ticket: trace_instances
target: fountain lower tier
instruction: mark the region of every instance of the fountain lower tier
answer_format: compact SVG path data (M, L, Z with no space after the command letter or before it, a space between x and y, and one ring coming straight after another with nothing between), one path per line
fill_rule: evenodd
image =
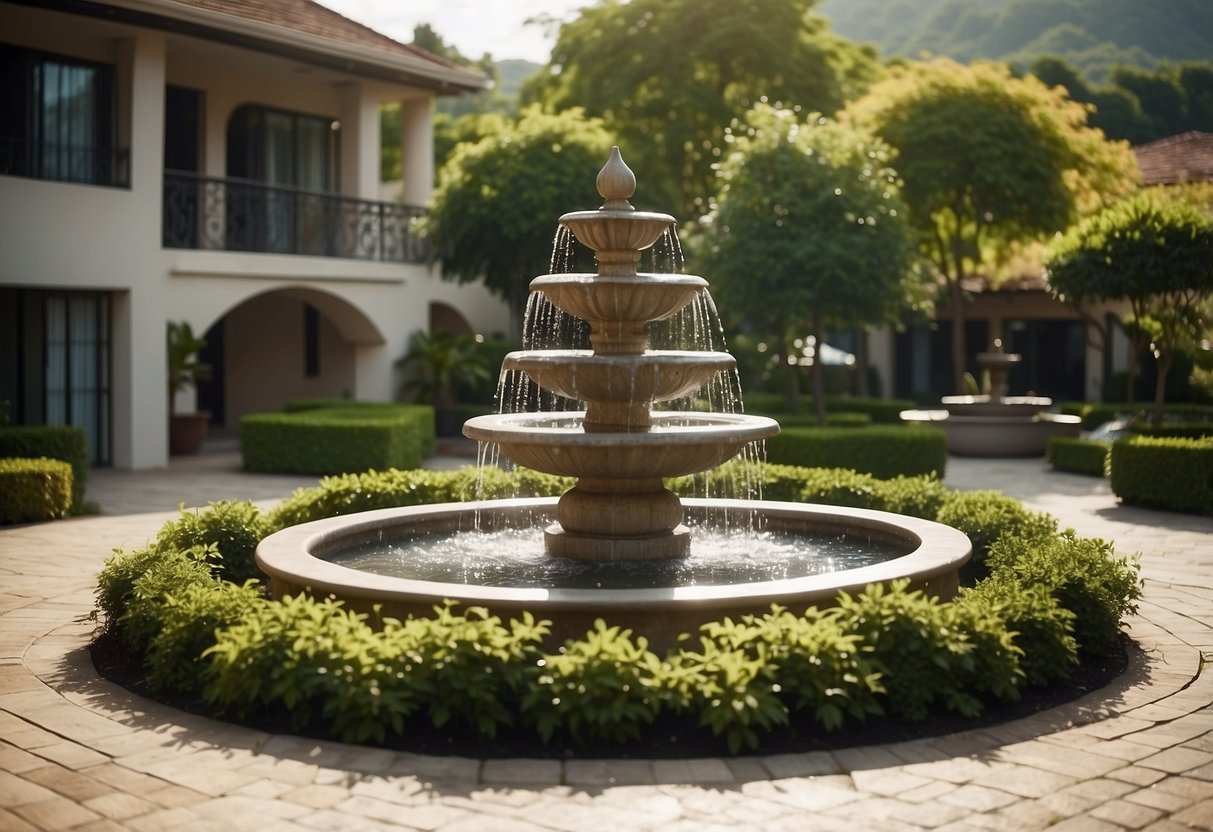
M729 535L740 535L756 529L771 529L790 535L825 535L892 544L905 554L868 566L799 577L704 585L676 585L629 589L561 588L438 582L386 576L343 566L325 559L339 551L368 543L410 539L424 540L455 533L461 536L501 527L529 527L550 522L558 506L554 497L393 508L321 520L290 527L265 538L257 548L257 564L270 578L275 599L306 592L320 598L332 595L376 620L383 617L427 616L446 599L483 606L506 620L527 611L553 623L549 644L558 645L565 639L583 636L598 618L632 629L659 650L673 645L677 635L726 616L762 615L775 603L799 613L811 606L833 606L840 591L855 594L870 584L907 578L913 587L946 599L956 594L960 570L970 556L971 544L962 532L928 520L863 509L761 501L684 499L688 519L694 526L727 525ZM475 557L468 563L474 573Z
M678 497L664 487L662 479L699 473L719 465L737 455L745 445L777 434L778 423L766 417L718 413L653 413L651 429L641 432L594 432L586 430L583 412L561 414L535 413L488 415L466 421L463 433L470 438L498 445L502 454L519 465L550 474L577 478L577 485L561 497L557 514L559 522L548 530L546 541L552 555L591 560L650 560L685 556L690 544Z

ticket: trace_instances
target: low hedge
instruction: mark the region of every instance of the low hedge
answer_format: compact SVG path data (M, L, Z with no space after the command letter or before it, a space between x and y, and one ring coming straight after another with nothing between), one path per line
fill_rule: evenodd
M866 427L872 424L872 417L865 413L828 411L825 415L825 427ZM792 414L786 413L771 413L765 414L778 421L782 429L797 427L820 427L816 415L811 411Z
M423 723L486 739L509 727L572 747L636 741L660 718L701 726L731 751L757 747L768 733L830 731L882 714L912 721L943 711L976 716L991 702L1014 700L1024 687L1065 681L1080 655L1103 656L1115 649L1122 617L1132 612L1140 591L1136 565L1100 541L1053 533L1046 539L1021 534L1028 512L1001 494L952 492L928 477L881 481L860 474L765 466L764 487L807 494L864 495L873 504L902 502L917 491L932 493L939 515L963 503L966 516L986 518L991 576L951 602L940 602L897 582L841 597L838 607L795 615L776 607L766 614L708 624L661 656L627 631L600 621L584 637L553 647L543 643L548 625L527 615L507 623L476 607L439 606L431 617L388 620L379 629L337 601L303 596L271 602L254 583L223 580L224 541L243 543L289 518L298 521L404 500L473 494L478 472L391 471L329 478L313 489L302 489L267 517L250 504L221 503L171 522L148 548L114 555L98 577L98 604L107 628L144 661L148 685L153 691L203 697L226 714L283 713L296 726L355 742L405 736ZM521 472L524 491L559 491L567 481ZM501 472L489 477L489 492L505 492L513 478Z
M1071 402L1062 403L1059 407L1061 413L1082 417L1082 430L1093 430L1103 424L1124 416L1139 417L1137 421L1145 421L1152 411L1153 403L1140 401L1115 403ZM1166 404L1164 408L1164 416L1178 421L1203 423L1213 421L1213 407L1209 406L1181 404Z
M241 444L244 468L253 472L329 474L390 468L415 468L436 451L432 409L426 405L359 405L276 413L249 414L241 419Z
M40 458L0 458L0 524L32 522L55 519L66 515L72 508L73 471L71 465L64 461L44 457Z
M862 413L868 415L873 423L882 424L900 424L900 412L917 406L912 400L849 396L825 396L827 414L833 412ZM784 395L776 393L746 393L744 397L747 412L773 416L787 415L787 405ZM813 400L811 396L802 396L799 401L799 415L813 414Z
M1156 425L1145 421L1135 421L1131 427L1132 433L1143 436L1198 439L1208 437L1213 437L1213 419L1206 421L1171 421Z
M1112 491L1125 503L1193 514L1213 515L1213 438L1191 439L1132 436L1113 442L1110 453L1110 483Z
M1046 447L1046 459L1053 469L1058 471L1102 477L1107 476L1107 465L1111 443L1107 441L1085 439L1074 437L1055 436L1050 438Z
M85 434L82 428L73 426L7 425L0 428L0 458L37 458L46 457L67 462L72 468L72 490L71 511L78 514L85 509L85 494L90 472L90 459Z
M885 479L894 477L933 474L940 477L944 475L947 458L946 437L942 430L929 427L876 425L861 429L839 428L789 428L766 440L767 458L773 463L810 467L847 468Z

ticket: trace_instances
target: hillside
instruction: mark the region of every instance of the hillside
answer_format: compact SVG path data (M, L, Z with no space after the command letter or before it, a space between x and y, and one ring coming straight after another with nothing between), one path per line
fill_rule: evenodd
M1039 55L1059 55L1081 69L1089 79L1101 81L1117 63L1152 68L1160 61L1207 60L1213 53L1213 2L1206 0L964 0L824 0L816 9L829 20L833 28L847 38L874 43L884 56L917 57L922 51L963 60L990 58L1026 64Z

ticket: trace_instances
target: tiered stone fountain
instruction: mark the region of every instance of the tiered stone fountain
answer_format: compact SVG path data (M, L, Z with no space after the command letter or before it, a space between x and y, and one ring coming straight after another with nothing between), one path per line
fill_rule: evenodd
M941 398L942 410L908 410L901 413L902 420L909 422L929 422L945 430L948 452L960 456L991 457L1026 457L1043 455L1052 436L1078 436L1081 428L1080 417L1048 412L1053 400L1039 396L1007 396L1007 374L1023 360L1021 354L1004 352L1002 340L996 339L991 350L977 354L977 364L989 376L990 394L977 396L947 396Z
M680 499L664 486L663 479L705 471L736 456L744 447L779 431L774 420L737 413L654 411L653 404L690 396L735 363L726 352L649 349L649 324L675 315L708 289L704 278L687 274L638 274L640 254L674 226L672 216L636 211L629 203L636 180L615 149L598 178L602 208L563 215L559 222L597 254L597 274L553 274L536 278L530 286L561 310L589 322L591 350L525 350L508 355L503 370L525 373L539 388L586 404L583 412L505 413L469 419L464 434L493 445L517 464L577 480L562 497L408 507L333 518L285 529L261 541L256 555L276 597L303 592L334 596L375 615L427 614L445 598L480 605L505 618L525 610L553 622L553 639L582 635L598 617L630 628L662 648L709 619L768 611L775 602L793 610L832 604L838 592L903 577L934 595L952 595L971 548L964 534L940 524L876 511L737 499ZM527 535L543 528L538 565Z
M670 215L636 211L628 201L635 191L635 178L616 148L596 181L605 201L601 209L564 214L559 220L578 240L596 252L598 274L561 274L539 277L530 284L560 310L589 322L591 351L523 351L509 354L503 368L525 372L540 388L587 404L584 413L563 414L557 419L543 413L482 416L467 421L463 432L472 439L499 444L502 454L527 468L577 478L577 485L559 499L556 523L546 531L546 549L552 555L591 560L647 560L686 556L690 548L679 498L664 487L662 479L705 471L737 455L742 446L778 433L778 423L768 418L735 414L652 414L652 404L691 395L719 373L733 369L736 361L725 352L650 351L647 324L675 315L708 287L699 276L637 274L640 256L675 224Z

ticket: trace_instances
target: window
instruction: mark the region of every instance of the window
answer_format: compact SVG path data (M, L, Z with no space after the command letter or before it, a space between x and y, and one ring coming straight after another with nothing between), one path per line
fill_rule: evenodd
M108 294L92 292L49 291L0 288L0 401L7 402L12 420L18 424L76 425L84 430L91 460L98 465L110 462L110 307Z
M39 179L125 187L128 179L125 154L116 150L114 138L114 67L5 45L0 45L0 113L0 173Z
M270 109L256 105L244 105L233 113L228 126L228 176L249 179L270 185L290 187L317 192L331 192L335 186L335 133L332 119Z

